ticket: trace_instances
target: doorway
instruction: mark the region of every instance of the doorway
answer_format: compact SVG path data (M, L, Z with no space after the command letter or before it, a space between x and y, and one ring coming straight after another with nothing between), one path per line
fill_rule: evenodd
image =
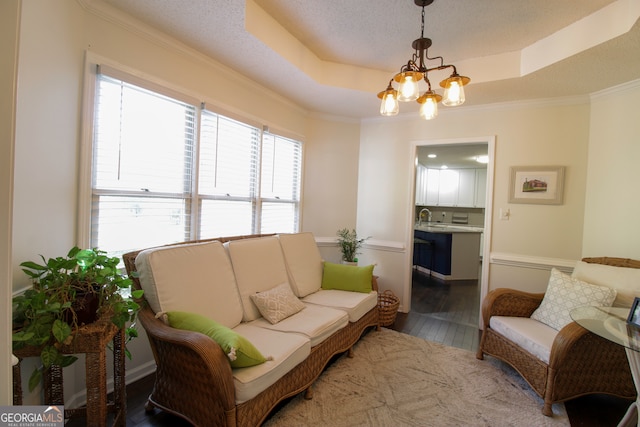
M460 337L455 338L458 344L452 342L453 334L461 334L465 328L478 331L480 324L480 303L487 293L488 285L493 189L495 136L474 138L421 141L414 142L412 164L414 171L412 183L413 195L411 204L408 208L411 241L406 245L411 249L409 257L409 285L404 297L409 303L408 327L412 329L414 334L432 340L469 349L478 343L476 337L469 338L469 331L462 346ZM414 250L418 255L413 239L416 228L416 221L429 221L439 228L441 222L445 225L482 228L481 241L477 255L477 278L467 280L433 266L433 258L429 258L431 268L424 268L425 264L414 259ZM420 193L420 180L428 179L424 174L426 169L448 170L443 176L457 175L453 171L467 169L463 175L474 176L469 171L486 169L486 181L484 199L480 205L469 206L470 192L460 189L460 206L448 199L449 195L441 192L443 204L433 198L433 178L428 193ZM486 164L477 163L477 155L486 155ZM435 154L436 158L428 158L427 154ZM474 301L470 307L469 300Z

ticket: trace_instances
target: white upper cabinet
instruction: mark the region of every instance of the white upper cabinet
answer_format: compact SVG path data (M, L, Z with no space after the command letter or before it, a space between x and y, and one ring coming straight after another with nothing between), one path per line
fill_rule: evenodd
M459 182L458 180L458 196L456 206L472 207L475 206L476 169L462 169L458 171Z
M475 180L475 191L474 206L484 208L486 203L486 197L487 175L487 169L476 169Z
M440 169L427 169L426 194L425 205L438 205L439 203L440 172Z
M419 164L416 175L416 205L442 206L453 207L484 207L485 203L486 181L486 169L438 169L428 168Z

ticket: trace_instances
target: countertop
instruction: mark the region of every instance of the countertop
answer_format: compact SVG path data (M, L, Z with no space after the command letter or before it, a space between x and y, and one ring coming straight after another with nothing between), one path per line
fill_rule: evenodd
M415 224L414 226L414 230L423 231L433 233L449 234L458 233L483 233L483 227L479 227L470 225L466 225L446 223L430 222L432 223L422 223L421 225Z

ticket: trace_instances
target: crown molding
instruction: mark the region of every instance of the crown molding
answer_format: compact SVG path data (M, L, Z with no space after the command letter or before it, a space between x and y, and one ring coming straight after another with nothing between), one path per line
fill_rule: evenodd
M640 89L640 79L638 79L615 86L590 94L590 99L592 101L608 96L627 93L628 91Z
M263 86L225 65L173 38L162 32L103 2L95 0L75 0L85 11L99 18L168 50L181 54L187 58L201 63L214 69L228 78L252 90L274 99L303 114L308 115L309 111L285 97Z

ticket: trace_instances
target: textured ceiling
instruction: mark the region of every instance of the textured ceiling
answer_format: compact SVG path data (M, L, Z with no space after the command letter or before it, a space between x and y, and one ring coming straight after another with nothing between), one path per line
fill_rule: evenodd
M412 56L411 42L420 36L421 9L411 0L83 0L93 7L109 10L117 9L177 39L313 112L355 118L377 117L379 105L376 93L383 90L394 72ZM527 48L591 15L599 18L596 29L616 27L617 22L607 22L603 11L618 5L637 21L639 0L437 0L425 9L425 36L433 39L430 56L443 56L446 62L458 66L458 73L471 77L472 81L467 88L467 106L522 100L584 95L640 78L640 20L627 33L595 42L591 46L550 61L552 64L520 76L520 69L509 69L496 61L479 73L472 64L490 57L512 53L512 58L520 58ZM334 66L347 66L359 79L330 80L336 74L329 71ZM273 41L282 32L296 43L276 46ZM417 103L401 104L401 113L417 111ZM545 44L545 53L567 44L558 41L558 46ZM574 35L576 42L590 39L592 34ZM309 67L304 55L311 55L311 69ZM463 69L459 62L470 65Z

